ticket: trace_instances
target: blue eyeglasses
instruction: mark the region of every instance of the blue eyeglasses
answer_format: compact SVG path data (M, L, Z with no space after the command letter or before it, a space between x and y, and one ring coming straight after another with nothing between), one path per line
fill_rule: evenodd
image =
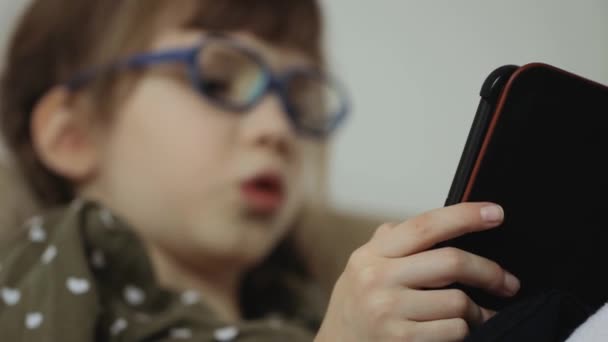
M189 78L194 88L212 103L229 111L244 112L253 108L269 92L276 92L293 127L301 134L316 138L325 138L338 128L349 112L349 106L345 90L339 83L314 68L292 68L279 75L275 75L261 57L251 49L227 38L207 37L196 47L152 53L140 54L114 64L85 72L68 81L65 85L71 90L76 90L90 82L100 73L124 69L145 67L157 64L178 62L186 65Z

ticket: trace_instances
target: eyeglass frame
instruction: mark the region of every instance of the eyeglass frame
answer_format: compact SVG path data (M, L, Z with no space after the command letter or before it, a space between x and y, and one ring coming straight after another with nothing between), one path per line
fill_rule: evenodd
M100 67L93 68L78 74L63 84L71 91L76 91L90 82L99 74L126 69L149 67L156 64L175 63L185 63L191 84L201 95L216 105L226 110L243 112L255 107L266 95L274 91L279 96L285 112L292 126L301 133L307 136L318 139L325 139L335 131L346 118L350 111L350 103L345 89L341 83L314 68L297 67L286 70L279 75L273 71L260 55L253 49L229 38L213 36L207 36L202 38L198 44L192 47L170 49L162 51L136 54L123 60ZM198 58L207 44L218 42L239 50L253 60L261 68L264 83L249 103L241 105L235 105L208 95L203 88L204 82L204 73L198 62ZM287 95L289 79L297 75L306 75L312 78L317 78L326 82L337 91L341 102L341 108L331 116L324 128L315 128L301 125L298 120L298 115Z

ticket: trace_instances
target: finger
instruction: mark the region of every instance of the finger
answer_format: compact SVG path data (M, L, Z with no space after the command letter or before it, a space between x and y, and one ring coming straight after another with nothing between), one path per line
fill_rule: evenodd
M484 322L488 321L489 320L494 317L497 313L497 312L492 310L481 307L480 307L482 314L484 318Z
M401 257L417 253L428 249L441 242L472 232L485 230L498 226L504 219L504 210L498 205L487 203L463 203L453 206L434 210L416 217L410 220L391 228L386 228L374 236L371 242L378 254L387 257Z
M403 295L398 306L402 309L401 313L404 319L421 322L459 318L463 319L471 326L478 326L482 324L491 317L488 311L480 307L467 296L463 291L457 290L436 290L432 291L415 290L403 291Z
M493 294L506 297L515 295L521 289L519 280L496 263L488 259L454 248L448 247L424 252L404 258L388 260L387 273L391 275L389 281L394 281L404 286L421 289L445 287L454 283L459 283L486 290Z
M459 342L464 340L469 334L469 326L465 320L459 318L440 320L417 323L409 329L413 329L412 334L417 337L415 341L432 342Z

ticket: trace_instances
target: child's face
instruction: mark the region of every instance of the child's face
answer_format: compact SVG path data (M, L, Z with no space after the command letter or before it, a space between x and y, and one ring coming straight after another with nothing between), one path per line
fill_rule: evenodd
M89 188L129 221L149 243L182 260L211 262L226 259L247 263L258 261L284 236L302 202L302 170L311 146L294 132L276 95L268 95L251 111L244 113L228 112L215 106L199 94L182 74L178 65L151 67L139 81L127 99L120 105L109 127L100 140L99 167ZM310 64L304 56L268 45L248 35L233 35L236 40L255 49L277 73L286 68ZM201 32L176 31L157 38L152 50L160 50L193 46L201 40Z

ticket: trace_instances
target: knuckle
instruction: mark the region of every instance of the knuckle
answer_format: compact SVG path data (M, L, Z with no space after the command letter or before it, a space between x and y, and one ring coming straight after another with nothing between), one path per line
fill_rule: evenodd
M393 222L386 222L388 223L384 223L377 228L374 234L375 237L378 236L384 235L389 232L393 230L398 224Z
M401 325L397 330L396 328L390 339L391 341L410 342L415 342L420 340L419 336L415 333L415 331L411 326L405 325Z
M379 262L374 262L372 257L363 249L359 249L352 254L347 265L346 272L355 289L356 289L362 296L378 287L385 282L386 272Z
M409 220L409 225L408 229L410 234L417 239L422 240L426 238L432 234L432 230L431 219L430 214L424 214L420 216L410 221Z
M467 322L463 319L458 318L460 319L454 319L452 323L450 328L453 332L454 337L455 337L459 340L461 340L465 338L469 335L469 327Z
M368 265L370 266L363 267L357 270L354 275L354 280L357 288L361 290L361 292L366 293L373 290L375 288L382 282L381 273L377 268L372 265Z
M410 330L406 330L404 329L403 331L398 333L394 337L391 341L400 342L416 342L421 340Z
M376 294L367 297L365 301L365 307L371 321L376 326L384 324L391 316L394 311L395 305L390 295L386 294Z
M469 261L467 255L461 250L451 247L447 247L449 248L445 248L441 251L442 255L443 263L444 267L452 273L459 272L463 270L466 266Z
M471 302L468 296L463 291L459 290L452 290L449 297L449 303L447 304L455 314L459 317L464 317L468 310Z
M354 251L349 258L346 266L348 271L354 271L363 267L369 262L369 255L366 250L364 245Z

